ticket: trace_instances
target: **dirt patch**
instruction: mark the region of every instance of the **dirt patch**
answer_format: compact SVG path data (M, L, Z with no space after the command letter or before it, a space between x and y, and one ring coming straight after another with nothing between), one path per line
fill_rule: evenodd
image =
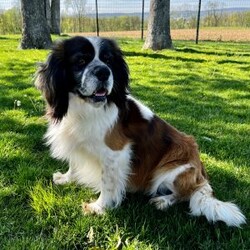
M233 41L237 42L242 41L250 41L250 29L202 29L200 30L199 39L201 40L222 41ZM172 38L175 40L195 40L196 34L196 30L194 29L187 29L183 30L172 30Z
M223 41L233 41L237 42L250 41L250 28L248 29L244 29L214 28L216 29L210 28L212 29L201 29L199 38L200 40ZM181 29L177 30L171 30L171 35L173 40L195 40L196 34L196 30L194 29ZM109 37L140 38L141 36L141 32L139 31L118 31L114 32L100 32L100 36ZM92 36L96 36L96 32L89 32L87 33L71 33L68 35L77 35ZM144 38L146 37L147 33L148 32L144 31Z

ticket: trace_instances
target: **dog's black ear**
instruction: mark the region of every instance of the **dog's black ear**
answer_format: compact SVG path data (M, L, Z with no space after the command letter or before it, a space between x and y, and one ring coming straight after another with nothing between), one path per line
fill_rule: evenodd
M66 66L64 58L65 51L64 50L64 43L65 42L61 41L54 44L51 52L48 57L46 62L41 64L40 65L36 73L35 82L36 87L41 90L46 100L48 105L48 109L47 111L49 116L56 121L60 121L67 112L68 108L69 96L69 85L68 78L66 70Z
M116 42L112 40L109 40L114 56L113 64L111 65L114 78L114 82L115 86L114 86L111 94L110 97L113 102L115 102L118 107L122 107L123 104L125 104L126 97L129 92L129 69L124 57L125 57L124 54Z

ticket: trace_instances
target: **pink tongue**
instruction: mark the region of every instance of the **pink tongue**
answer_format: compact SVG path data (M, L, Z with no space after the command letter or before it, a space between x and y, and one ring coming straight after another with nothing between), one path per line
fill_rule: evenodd
M106 94L106 92L104 90L103 92L99 92L95 93L95 96L105 96Z

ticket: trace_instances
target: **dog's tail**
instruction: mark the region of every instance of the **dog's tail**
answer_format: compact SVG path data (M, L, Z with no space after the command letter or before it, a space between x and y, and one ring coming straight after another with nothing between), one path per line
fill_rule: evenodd
M246 223L246 219L238 207L234 204L230 202L223 202L213 197L213 191L210 185L207 183L195 191L192 195L190 199L190 207L192 215L197 216L204 215L208 221L212 222L221 221L225 222L229 226L241 227L239 225Z

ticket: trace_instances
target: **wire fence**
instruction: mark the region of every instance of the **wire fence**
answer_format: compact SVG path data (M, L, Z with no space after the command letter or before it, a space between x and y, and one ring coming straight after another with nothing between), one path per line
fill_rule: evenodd
M122 37L127 37L142 38L146 36L150 5L150 0L61 0L61 20L60 18L61 33L70 34L81 34ZM250 0L201 0L200 27L200 40L212 40L221 41L225 40L238 41L250 41ZM171 0L171 34L173 39L184 40L195 40L199 0L192 0L188 1L182 0ZM21 19L20 0L0 0L0 34L16 34L21 33Z

